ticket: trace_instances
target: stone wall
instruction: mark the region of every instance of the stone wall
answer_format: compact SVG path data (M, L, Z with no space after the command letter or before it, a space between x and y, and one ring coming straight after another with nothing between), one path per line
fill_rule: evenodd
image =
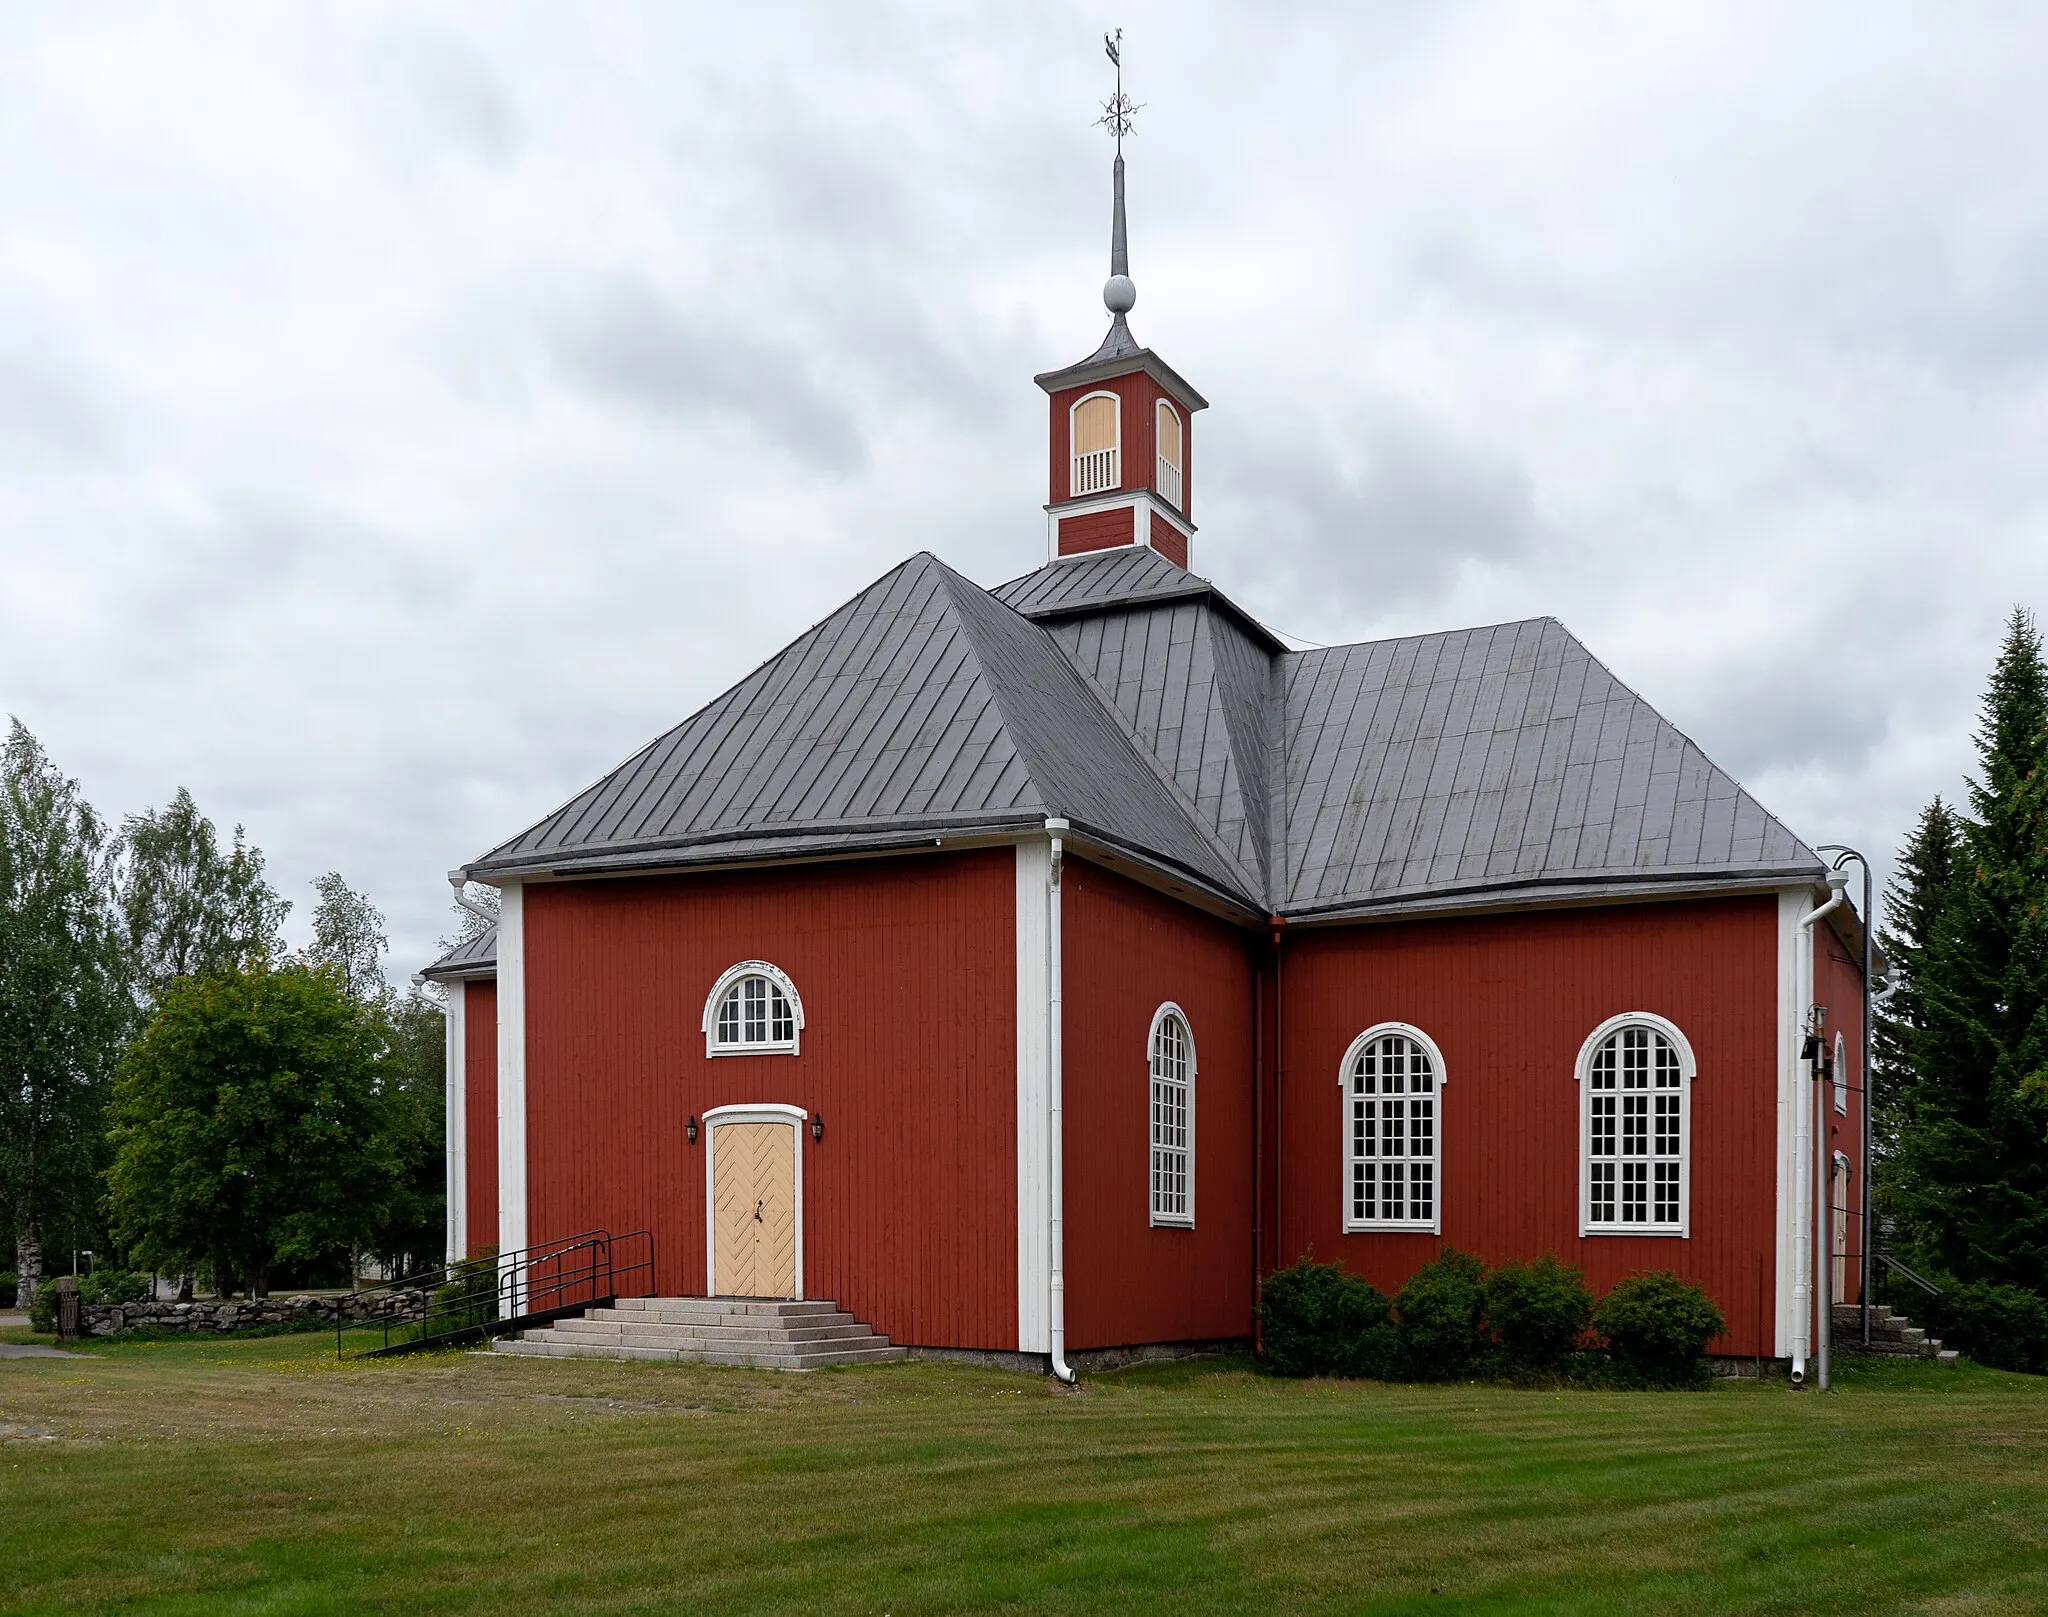
M333 1326L338 1318L360 1323L399 1322L419 1318L430 1295L421 1289L400 1291L328 1296L275 1296L261 1300L173 1302L163 1301L85 1306L81 1311L85 1335L106 1336L142 1327L199 1334L228 1334L240 1329L292 1322Z

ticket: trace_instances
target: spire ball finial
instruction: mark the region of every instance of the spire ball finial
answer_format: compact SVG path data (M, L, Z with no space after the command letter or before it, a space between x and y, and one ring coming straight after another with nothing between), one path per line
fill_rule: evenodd
M1111 314L1120 317L1128 314L1135 305L1137 295L1134 282L1127 274L1114 274L1103 284L1103 302Z

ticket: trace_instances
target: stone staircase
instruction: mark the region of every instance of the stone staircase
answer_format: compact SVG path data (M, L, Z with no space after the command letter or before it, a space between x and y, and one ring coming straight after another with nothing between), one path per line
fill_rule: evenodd
M1888 1306L1874 1305L1871 1310L1871 1339L1867 1349L1861 1341L1861 1309L1854 1304L1836 1304L1833 1309L1834 1346L1837 1353L1917 1358L1929 1360L1945 1365L1954 1364L1959 1357L1958 1351L1944 1349L1940 1339L1929 1337L1924 1329L1915 1326L1904 1316L1896 1313Z
M586 1357L734 1366L758 1369L801 1370L902 1359L906 1352L829 1301L787 1301L734 1298L632 1298L493 1343L494 1352L539 1357Z

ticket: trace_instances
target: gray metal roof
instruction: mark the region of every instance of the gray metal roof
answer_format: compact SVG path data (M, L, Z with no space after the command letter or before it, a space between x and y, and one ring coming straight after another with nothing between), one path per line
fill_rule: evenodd
M926 553L897 567L723 695L548 817L468 867L472 876L661 866L929 843L934 835L1007 831L1057 816L1138 854L1166 862L1231 896L1243 896L1243 872L1179 803L1170 781L1047 634Z
M1297 916L1408 908L1481 894L1497 899L1618 895L1650 885L1662 888L1818 878L1821 861L1685 737L1603 667L1556 619L1542 618L1499 626L1286 654L1285 720L1287 824L1279 909Z
M495 976L497 963L497 928L493 924L477 936L459 943L422 972L422 976L435 980L446 981Z
M720 697L542 821L468 867L471 876L589 873L873 851L1027 829L1051 815L1252 911L1308 920L1816 880L1819 859L1551 619L1292 653L1206 583L1146 549L1060 560L989 593L922 553L892 571Z
M1186 571L1150 547L1126 546L1058 558L1046 566L996 587L993 596L1020 614L1041 622L1129 605L1155 605L1178 600L1207 600L1235 619L1242 630L1273 653L1284 649L1283 643L1204 578Z

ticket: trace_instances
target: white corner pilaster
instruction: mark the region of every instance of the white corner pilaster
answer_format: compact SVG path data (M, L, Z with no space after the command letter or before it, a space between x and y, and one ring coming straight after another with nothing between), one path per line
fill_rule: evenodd
M498 924L497 1037L498 1249L502 1255L528 1248L527 1078L522 885L512 882L501 887Z
M445 983L446 1076L445 1081L446 1263L454 1264L467 1256L467 1221L465 985L461 980Z
M1773 1325L1773 1353L1779 1359L1792 1355L1796 1325L1794 1305L1795 1245L1799 1212L1799 1170L1794 1147L1797 1119L1794 1110L1801 1100L1798 1080L1804 1006L1798 921L1811 901L1807 889L1790 889L1778 893L1777 926L1777 1012L1775 1258Z
M1018 1351L1043 1354L1050 1350L1049 1293L1050 1275L1048 1149L1048 1077L1049 921L1050 849L1046 840L1033 840L1016 846L1015 949L1016 977L1016 1138Z

